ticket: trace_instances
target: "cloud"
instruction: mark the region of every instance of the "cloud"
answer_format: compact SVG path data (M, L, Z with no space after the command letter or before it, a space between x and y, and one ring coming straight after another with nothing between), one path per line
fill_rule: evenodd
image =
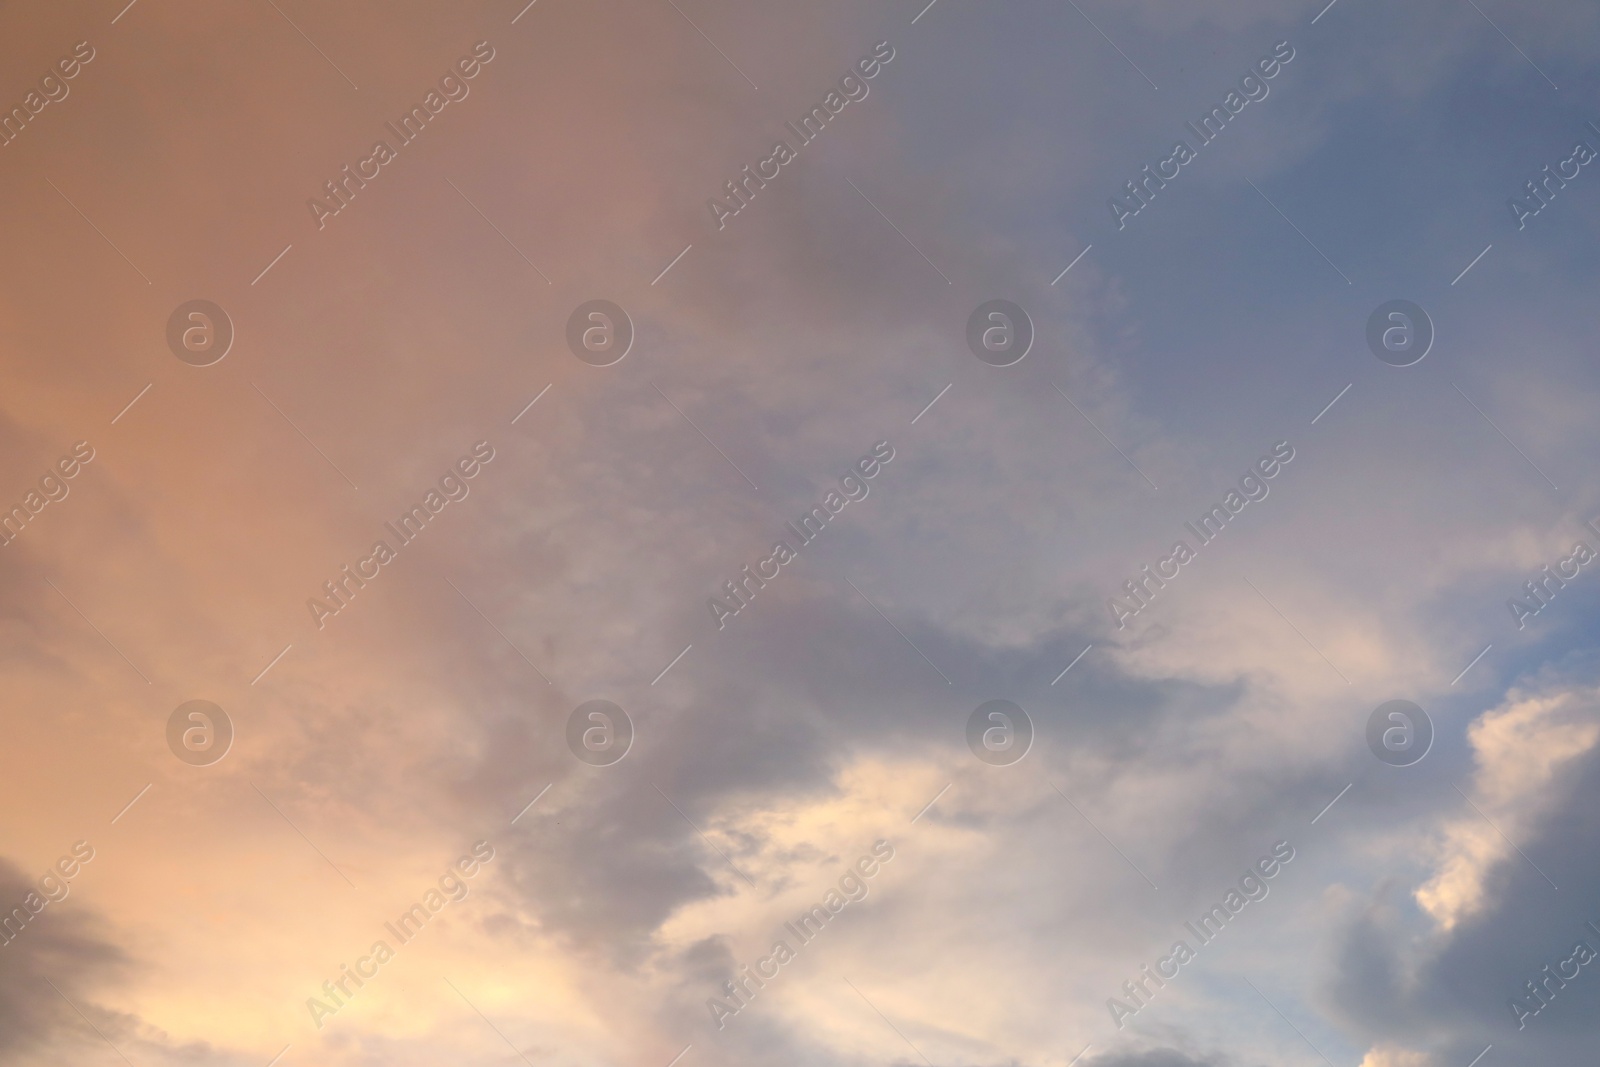
M1224 1067L1225 1061L1207 1057L1203 1058L1171 1048L1161 1048L1135 1052L1118 1052L1094 1056L1085 1061L1086 1067Z
M1584 687L1534 693L1513 692L1504 704L1480 716L1467 731L1477 766L1473 781L1477 811L1450 823L1437 847L1436 873L1415 892L1417 902L1445 931L1487 906L1491 871L1516 858L1511 841L1527 838L1557 804L1570 803L1571 769L1585 757L1591 756L1600 737L1600 689Z
M1594 800L1600 793L1593 655L1583 652L1542 669L1510 690L1501 704L1482 713L1466 731L1477 767L1467 794L1483 812L1452 813L1448 804L1422 825L1431 827L1431 844L1412 857L1416 880L1408 890L1405 872L1386 878L1369 897L1340 890L1329 899L1338 922L1323 976L1324 1003L1354 1031L1372 1038L1374 1063L1413 1057L1426 1066L1475 1057L1489 1042L1514 1065L1567 1061L1593 1034L1587 1006L1598 992L1579 977L1532 1020L1521 1020L1508 1006L1545 967L1567 957L1580 938L1600 950L1600 939L1584 923L1600 919L1600 861L1587 845L1600 831Z
M65 1040L77 1040L86 1031L92 1041L100 1041L84 1025L74 1006L116 1033L125 1028L127 1018L99 1008L92 1000L96 993L129 978L128 957L107 935L97 918L85 911L82 901L47 905L43 912L27 924L16 938L0 947L0 1058L22 1056ZM0 858L0 900L7 909L20 904L36 888L18 865Z
M49 977L111 1036L178 1063L216 1045L351 1063L502 1062L506 1041L551 1063L719 1063L906 1062L1049 1064L1108 1028L1104 999L1279 837L1302 853L1262 906L1131 1024L1143 1046L1086 1059L1098 1067L1223 1067L1305 1055L1237 978L1247 974L1336 1061L1403 1067L1575 1049L1594 1035L1577 988L1510 1044L1505 998L1581 933L1559 904L1596 898L1594 677L1535 675L1594 627L1581 582L1524 632L1507 630L1503 602L1593 496L1595 374L1585 325L1593 267L1578 190L1553 203L1570 222L1509 242L1501 198L1537 170L1529 140L1578 129L1529 65L1468 6L1338 4L1323 19L1270 2L985 5L540 4L401 5L391 14L137 5L112 29L68 102L6 152L18 192L4 301L8 382L0 433L19 486L91 428L102 459L20 539L0 583L15 722L2 766L11 810L103 822L145 783L96 925L76 900L0 952L0 1050L66 1062L89 1031L39 979ZM307 1029L302 999L477 836L500 849L488 878L321 1035ZM900 850L877 884L719 1039L705 1034L705 1000L879 835ZM1104 200L1283 36L1300 51L1264 101L1120 235ZM480 36L499 50L472 90L324 230L311 228L304 201ZM500 453L463 500L321 631L304 604L470 443L487 436ZM1289 438L1296 462L1125 631L1104 603L1272 443ZM720 232L704 200L879 39L899 49L871 89ZM719 632L705 602L878 439L898 457L800 559ZM1439 316L1439 351L1403 375L1364 352L1364 317L1402 281ZM1360 734L1368 708L1395 695L1427 702L1440 734L1428 763L1379 779ZM159 729L172 704L214 697L237 718L237 750L204 773L171 760ZM1564 83L1595 36L1592 7L1562 2L1519 13L1506 30ZM177 364L160 337L173 303L205 294L234 312L237 349L213 369ZM597 295L625 304L639 332L627 361L602 371L564 350L566 315ZM978 364L962 339L973 306L1002 295L1030 308L1038 341L1016 368ZM589 768L565 750L565 716L594 696L619 701L638 729L625 762ZM963 741L972 708L1001 696L1028 709L1037 743L1014 769L978 765ZM51 54L77 25L6 8L6 55ZM1449 279L1492 238L1496 249L1459 288ZM33 855L43 819L6 824ZM1521 447L1566 489L1554 506ZM1458 687L1450 679L1492 638L1495 648Z
M1436 1061L1426 1053L1394 1048L1375 1048L1367 1052L1359 1067L1434 1067Z

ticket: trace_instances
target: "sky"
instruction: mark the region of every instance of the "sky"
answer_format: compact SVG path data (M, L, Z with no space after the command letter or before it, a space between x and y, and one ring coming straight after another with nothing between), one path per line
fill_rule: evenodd
M0 7L0 214L0 629L0 1064L216 1067L744 1067L1543 1067L1591 1062L1600 1025L1600 439L1593 289L1600 264L1600 10L1581 2L1176 0L397 2L79 0Z

